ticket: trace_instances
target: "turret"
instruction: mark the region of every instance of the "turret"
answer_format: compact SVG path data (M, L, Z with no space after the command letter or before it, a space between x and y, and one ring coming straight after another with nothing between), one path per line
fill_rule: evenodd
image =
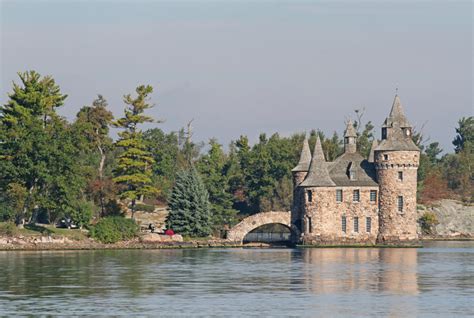
M357 145L356 147L357 141L357 134L355 130L351 119L346 124L346 128L344 136L344 149L345 153L355 153L357 150Z
M296 188L305 178L308 172L311 160L311 154L309 146L308 138L305 136L299 162L296 167L292 169L293 179L294 188Z
M411 139L412 128L405 115L398 95L396 95L389 115L382 125L382 141L374 148L373 159L375 164L380 191L379 196L379 234L378 239L379 243L391 243L411 241L417 241L417 215L416 208L417 174L419 159L419 149Z

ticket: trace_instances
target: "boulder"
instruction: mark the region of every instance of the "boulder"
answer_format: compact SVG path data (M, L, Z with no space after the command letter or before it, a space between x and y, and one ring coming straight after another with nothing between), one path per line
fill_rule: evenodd
M156 233L149 233L147 234L146 234L141 237L141 241L144 243L152 243L161 242L162 240L162 235L160 235Z

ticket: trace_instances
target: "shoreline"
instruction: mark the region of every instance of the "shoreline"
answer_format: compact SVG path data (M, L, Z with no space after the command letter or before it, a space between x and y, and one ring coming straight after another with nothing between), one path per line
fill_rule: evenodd
M80 241L64 243L50 243L20 244L16 243L0 244L0 251L60 251L103 250L149 250L172 249L193 249L230 248L299 248L303 249L312 248L423 248L423 242L444 241L457 241L461 242L474 241L474 237L450 238L440 237L438 238L424 238L420 240L421 244L409 245L388 245L384 244L366 245L295 245L291 246L285 245L274 245L263 243L239 244L224 240L195 241L183 242L167 242L147 243L141 242L137 239L130 241L125 241L112 244L106 244L93 241L84 242Z

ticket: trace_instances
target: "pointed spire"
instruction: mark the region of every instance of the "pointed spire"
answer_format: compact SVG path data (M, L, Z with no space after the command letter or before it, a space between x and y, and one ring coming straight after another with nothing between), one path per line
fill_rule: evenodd
M394 99L389 117L387 117L383 125L383 127L393 127L395 123L397 126L402 128L411 127L411 126L408 120L405 115L399 96L396 94Z
M354 127L353 123L351 119L349 119L346 124L346 128L345 132L344 137L357 137L357 134Z
M312 158L309 169L308 174L305 179L301 184L301 186L306 187L318 187L335 186L335 184L330 177L327 168L327 164L324 155L322 147L321 141L318 134Z
M308 171L310 165L311 159L311 154L308 139L306 135L304 140L299 162L297 166L291 170L294 172L304 172Z
M378 142L375 138L372 143L371 148L369 153L368 162L369 162L373 163L375 160L375 154L374 156L375 149L378 145Z

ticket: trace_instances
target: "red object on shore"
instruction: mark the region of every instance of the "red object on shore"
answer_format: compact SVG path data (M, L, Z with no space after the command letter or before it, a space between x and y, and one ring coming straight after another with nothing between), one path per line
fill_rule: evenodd
M172 236L175 234L173 230L172 229L168 229L165 231L165 235Z

